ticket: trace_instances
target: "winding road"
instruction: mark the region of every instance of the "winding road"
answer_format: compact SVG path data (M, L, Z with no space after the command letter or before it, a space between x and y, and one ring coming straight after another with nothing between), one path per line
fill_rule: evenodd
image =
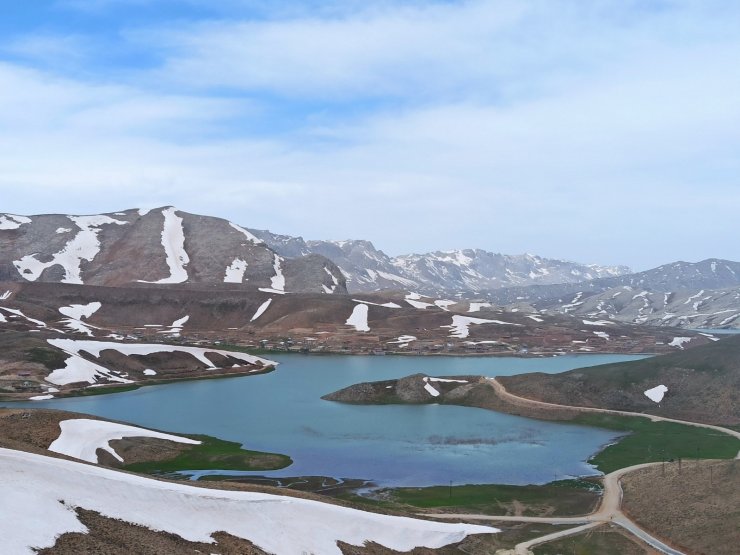
M547 517L497 516L478 514L425 514L425 516L444 519L483 520L497 522L519 522L542 523L557 525L577 525L576 527L563 530L517 544L513 550L500 550L497 555L531 555L530 548L545 543L582 532L610 522L620 526L655 549L668 555L685 555L680 551L671 547L641 528L624 514L621 509L623 492L620 483L621 478L627 473L657 465L662 463L645 463L620 469L604 476L603 481L604 490L600 505L596 511L588 515L576 517ZM706 428L722 432L740 439L740 432L714 425L686 421L639 413L596 408L562 405L533 400L518 396L508 392L502 384L494 378L486 378L487 383L494 389L496 395L516 406L536 408L566 409L584 412L592 412L648 418L652 421L665 421ZM740 451L736 457L740 460Z

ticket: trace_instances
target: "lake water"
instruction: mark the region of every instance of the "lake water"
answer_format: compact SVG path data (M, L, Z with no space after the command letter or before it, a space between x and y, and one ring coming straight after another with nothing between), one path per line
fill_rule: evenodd
M412 406L361 406L322 401L320 396L358 382L398 378L420 372L432 375L508 375L535 371L553 373L580 367L642 358L624 355L572 355L549 358L276 355L269 357L281 363L275 372L259 376L185 382L144 388L127 393L26 403L21 405L82 412L172 432L201 433L243 443L245 448L289 454L295 463L282 471L255 473L270 476L316 475L368 479L382 486L481 483L527 484L596 473L585 461L602 446L614 440L614 432L594 428L545 422L473 408L434 405Z

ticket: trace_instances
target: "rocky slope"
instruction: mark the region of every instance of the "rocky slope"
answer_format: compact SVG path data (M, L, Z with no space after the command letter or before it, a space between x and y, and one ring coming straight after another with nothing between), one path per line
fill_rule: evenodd
M269 231L250 229L252 233L280 254L287 257L315 253L333 260L341 269L347 281L349 292L371 292L387 289L415 290L429 295L446 296L470 296L493 289L536 284L576 283L597 278L622 275L629 272L629 268L623 266L607 267L581 264L531 255L505 255L478 249L439 251L423 254L413 254L391 257L376 249L371 242L360 240L332 241L306 241L301 238L274 234Z
M640 324L689 328L740 328L740 263L717 259L709 259L698 263L681 262L634 274L586 281L581 283L511 288L489 292L483 297L490 303L516 310L526 310L550 314L570 314L581 317L603 319Z
M0 215L0 280L10 281L53 282L109 286L124 286L128 285L155 286L177 284L255 288L266 288L282 291L338 293L346 291L342 274L331 261L318 255L283 258L247 230L223 219L191 214L169 207L153 210L130 210L108 214L87 216L49 215L29 216Z

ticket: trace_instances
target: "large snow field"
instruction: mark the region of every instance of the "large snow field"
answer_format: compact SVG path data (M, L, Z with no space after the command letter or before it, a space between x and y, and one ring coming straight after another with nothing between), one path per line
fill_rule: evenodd
M105 516L176 534L189 541L213 543L212 534L220 530L249 540L266 551L282 555L301 555L306 552L327 555L340 555L337 539L358 546L370 540L400 552L419 547L437 548L460 541L468 535L498 532L495 528L465 524L452 524L376 514L305 499L241 491L214 490L156 480L92 465L0 448L0 490L4 493L0 498L0 529L4 553L9 555L34 554L33 547L53 546L57 536L67 532L87 532L72 510L74 506L96 511Z

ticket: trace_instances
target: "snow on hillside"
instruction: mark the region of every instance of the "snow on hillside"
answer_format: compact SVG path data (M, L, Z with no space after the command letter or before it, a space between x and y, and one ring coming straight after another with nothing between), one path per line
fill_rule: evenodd
M263 242L250 232L242 227L232 222L228 222L230 226L237 231L243 234L248 240L257 245L263 244Z
M131 437L147 437L194 445L202 443L200 441L128 425L112 422L88 419L68 419L60 422L61 432L57 439L53 441L48 448L50 451L93 463L98 463L97 449L102 449L114 456L118 461L123 462L123 458L109 445L110 441Z
M398 551L408 551L416 547L437 548L463 540L467 535L498 532L495 528L465 524L454 524L377 514L299 498L240 491L216 490L156 480L92 465L0 448L0 491L0 514L13 516L0 519L0 535L5 553L32 555L35 547L49 547L54 545L58 536L67 532L88 533L75 514L73 506L95 511L107 517L178 535L188 541L213 543L212 535L219 530L248 540L265 551L282 555L302 555L307 552L325 555L341 555L337 540L358 546L370 541Z
M666 386L661 384L653 388L646 390L644 393L646 396L656 403L660 403L668 389Z
M10 230L17 229L24 224L31 223L31 219L27 217L8 214L0 215L0 230Z
M504 321L478 318L459 315L454 315L452 318L452 324L440 327L447 328L451 328L450 337L465 338L469 336L469 325L494 324L516 326L521 326L523 325Z
M69 306L60 307L59 312L68 317L61 322L69 329L91 336L93 335L90 325L81 321L84 318L88 318L100 309L102 304L96 301L85 304L73 304Z
M285 278L282 272L281 264L282 258L275 253L273 267L276 275L271 278L271 288L277 291L284 292L285 290Z
M347 325L353 326L358 331L365 332L370 331L368 323L368 305L360 303L356 305L345 323Z
M54 370L45 380L56 385L64 385L78 382L97 383L99 379L121 383L132 383L125 374L107 368L83 358L80 353L84 351L99 359L101 351L108 350L114 350L126 355L149 355L157 353L187 353L211 369L218 368L205 355L209 353L217 354L239 360L251 364L260 364L264 366L275 366L277 363L245 353L212 349L161 344L121 343L100 341L68 339L47 339L49 344L62 350L69 355L64 368Z
M244 275L248 265L246 261L240 258L235 258L229 267L226 268L224 280L225 283L242 283L244 280Z
M48 262L42 262L37 259L36 253L27 255L18 260L12 262L22 277L29 281L36 281L46 269L59 264L64 270L65 275L61 282L66 283L83 284L80 268L82 261L92 261L99 252L101 247L98 236L102 225L126 225L127 223L102 215L94 216L67 216L71 221L76 224L80 231L65 246L62 250L54 254Z
M260 305L250 320L250 321L254 321L258 319L267 309L271 303L273 298L269 298L264 302Z
M184 247L185 239L182 223L183 221L181 217L177 215L175 207L167 207L162 212L164 219L164 225L161 236L161 243L164 248L166 257L166 262L170 272L169 276L153 282L139 280L144 283L167 284L185 283L188 279L188 274L185 267L190 261L189 257Z

